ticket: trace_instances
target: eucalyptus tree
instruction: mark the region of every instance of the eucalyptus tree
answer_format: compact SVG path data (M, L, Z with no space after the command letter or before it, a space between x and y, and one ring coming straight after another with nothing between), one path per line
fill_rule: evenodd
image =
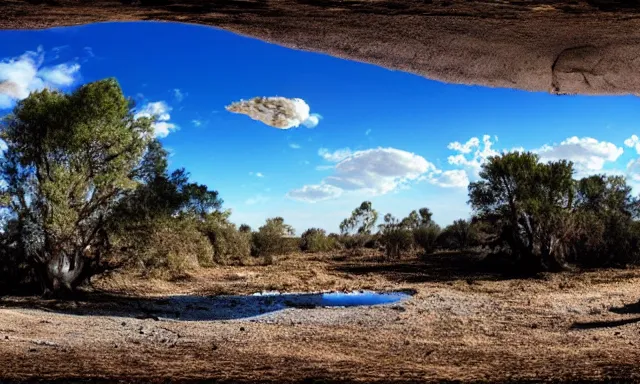
M528 270L559 269L564 266L564 259L571 244L571 213L575 191L573 178L573 163L564 160L545 163L540 162L539 156L532 153L513 152L499 156L490 157L482 167L480 174L480 180L469 185L469 201L476 214L480 217L497 223L501 229L501 237L515 257L527 266Z
M4 119L0 128L0 137L7 145L0 163L0 176L3 208L19 234L19 247L26 261L35 269L37 278L46 292L74 289L80 282L93 273L107 244L109 222L114 219L113 209L126 193L136 188L135 172L152 137L152 120L148 118L134 119L132 105L113 78L86 84L70 94L47 90L37 91L18 103L13 112Z
M363 201L361 205L354 210L349 218L343 220L340 225L340 230L343 235L352 234L371 234L372 230L373 230L378 219L378 214L376 210L372 208L372 203L369 201Z

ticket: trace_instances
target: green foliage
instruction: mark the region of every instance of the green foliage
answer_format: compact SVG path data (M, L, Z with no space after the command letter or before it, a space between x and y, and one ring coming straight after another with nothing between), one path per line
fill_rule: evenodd
M213 249L212 259L205 263L201 262L200 265L209 265L213 262L220 264L243 264L246 259L250 256L251 248L251 237L250 233L242 232L236 229L235 225L228 221L228 215L210 214L205 217L204 221L199 223L199 229L208 239Z
M378 218L378 213L372 207L371 202L366 201L353 211L350 217L342 221L340 225L340 230L343 235L354 234L366 235L370 234L373 229Z
M127 247L118 247L122 253L121 257L127 259L127 264L141 272L145 276L167 278L174 278L181 277L190 270L194 269L201 265L210 264L214 253L213 247L204 234L200 231L196 222L188 219L165 218L156 220L145 229L146 236L141 237L140 241L130 244L126 243ZM116 245L120 245L119 238L115 238Z
M429 224L421 226L413 230L413 239L415 244L422 249L423 253L426 255L433 253L435 250L438 242L438 238L441 233L441 228L437 224L433 223L429 223Z
M8 146L0 163L0 178L3 182L2 198L21 236L21 249L29 263L34 264L40 282L46 291L71 290L94 272L93 268L106 248L106 227L113 218L112 211L115 202L138 184L132 176L142 157L152 131L150 119L134 119L129 103L115 80L110 79L84 85L71 94L45 90L33 93L17 105L12 113L5 118L0 129L0 136Z
M562 269L568 261L587 266L617 266L636 262L640 259L638 225L638 199L631 196L631 188L623 177L598 175L590 176L577 181L572 180L572 164L564 161L542 164L536 155L528 153L513 153L490 159L481 172L482 181L470 184L470 201L478 216L476 221L482 224L477 234L481 242L498 250L505 250L514 257L519 266L528 272Z
M251 227L249 225L245 224L241 224L239 228L239 231L242 233L251 233L252 231Z
M292 227L284 223L284 219L280 217L267 219L265 224L252 234L251 243L251 253L253 256L264 257L266 263L270 264L273 260L273 256L286 254L295 251L297 244L286 239L296 234Z
M476 230L469 220L459 219L452 224L446 227L442 232L438 240L439 245L445 248L450 249L461 250L466 249L477 244L477 237Z
M498 221L502 232L501 237L519 263L529 271L561 269L564 264L570 237L568 222L568 213L574 197L573 168L571 162L561 161L542 164L536 154L515 152L499 156L492 157L484 164L480 173L481 180L470 184L469 189L470 202L477 215L486 219Z
M338 242L336 238L332 237L328 237L325 230L317 228L310 228L303 233L301 237L300 244L300 250L307 252L325 252L335 250L338 246Z
M390 214L384 215L384 223L379 226L381 237L380 235L380 240L385 249L386 257L394 259L399 259L403 253L412 249L414 241L413 237L412 228L413 224L419 226L419 221L416 223L408 223L406 219L401 222Z
M401 223L403 227L407 228L412 230L431 223L432 215L431 211L427 208L421 208L417 211L412 211L409 216L403 219Z
M637 263L640 258L640 242L639 223L633 219L638 216L638 199L631 197L631 188L623 177L614 176L595 175L581 179L577 182L575 203L573 215L572 261L591 267L606 266L622 266L632 263Z

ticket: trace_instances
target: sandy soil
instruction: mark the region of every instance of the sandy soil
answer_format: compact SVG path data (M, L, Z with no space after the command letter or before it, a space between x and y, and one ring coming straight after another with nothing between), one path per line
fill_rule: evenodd
M632 0L295 0L1 0L0 5L0 29L28 29L75 25L105 21L159 20L215 26L294 48L321 52L419 74L434 79L450 82L516 88L557 93L616 94L640 94L640 3ZM204 41L202 49L208 49Z
M141 281L126 275L111 275L95 281L96 291L75 302L46 301L33 297L5 297L0 300L0 381L121 382L173 381L188 382L217 378L218 382L402 382L455 380L494 381L564 380L575 381L640 380L640 270L617 270L551 275L535 279L515 279L477 270L473 257L444 253L424 262L413 259L388 264L372 256L358 258L327 255L292 255L271 266L229 267L199 270L189 278L177 282ZM251 293L268 289L292 292L347 289L414 289L417 293L409 300L399 304L351 308L291 308L247 318L230 316L216 321L189 321L189 312L202 310L196 307L180 306L182 321L155 316L166 309L169 297L177 295L199 296Z

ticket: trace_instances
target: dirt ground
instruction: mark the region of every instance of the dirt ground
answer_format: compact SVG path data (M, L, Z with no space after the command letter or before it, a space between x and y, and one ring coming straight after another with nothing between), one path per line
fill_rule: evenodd
M206 380L226 383L235 382L312 383L450 381L640 381L640 269L555 274L533 279L517 279L482 271L474 256L442 253L422 262L415 258L387 264L377 256L311 255L298 254L279 259L272 266L224 267L199 270L181 281L169 282L135 279L127 275L113 275L99 278L85 298L70 302L47 301L34 297L4 297L0 299L0 382L54 381L59 382L195 382ZM187 305L175 317L162 315L171 297L189 298L253 293L268 290L295 292L356 289L415 290L416 294L405 302L380 306L341 308L291 308L254 317L228 316L208 321L189 321L188 312L200 310Z
M640 94L640 3L635 0L252 0L1 0L0 5L0 29L29 29L68 26L107 21L169 21L214 26L293 48L320 52L418 74L446 82L515 88L564 94ZM202 49L216 49L210 42L202 41Z

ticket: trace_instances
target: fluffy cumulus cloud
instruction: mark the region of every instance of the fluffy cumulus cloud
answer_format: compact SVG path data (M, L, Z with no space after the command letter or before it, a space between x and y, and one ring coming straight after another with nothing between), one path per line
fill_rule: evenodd
M501 154L493 148L495 142L491 140L491 135L484 135L481 141L478 137L473 137L464 143L457 142L453 142L448 145L448 149L459 153L448 157L448 163L469 170L472 175L476 178L480 170L482 165L488 157ZM498 140L494 136L494 140Z
M343 190L334 186L326 184L318 184L316 185L306 185L299 189L296 189L288 192L287 196L292 199L312 203L336 198L342 196Z
M466 170L449 170L445 171L437 170L427 176L426 179L431 183L438 186L446 188L466 188L469 183L469 179Z
M634 148L639 155L640 153L640 138L636 135L635 134L630 137L624 141L624 145L630 148Z
M610 142L602 141L589 137L581 137L574 136L566 139L558 144L546 144L539 148L527 149L522 147L498 150L494 148L498 137L488 135L484 135L481 140L476 136L463 143L459 142L453 142L448 145L449 149L458 153L448 157L448 163L458 169L450 171L435 172L427 179L431 183L442 186L447 186L468 184L469 179L477 179L482 165L489 157L515 151L530 151L538 154L542 161L568 160L573 162L577 177L598 173L619 173L614 170L604 169L607 163L614 164L623 153L624 149ZM623 142L626 146L640 149L640 139L634 135ZM637 168L640 172L640 163ZM465 175L461 171L466 171Z
M320 114L311 114L309 105L304 100L297 98L273 97L258 97L248 100L243 100L235 102L227 106L226 109L231 112L246 115L269 126L280 129L286 129L295 128L303 125L309 128L313 128L318 125L321 118Z
M138 118L145 117L155 119L154 124L153 122L154 135L159 138L163 138L169 135L173 131L177 130L179 128L174 124L169 122L171 117L170 114L172 108L163 101L157 102L150 102L146 104L140 109L136 113L133 117Z
M606 162L616 162L623 152L623 148L609 142L603 141L588 137L579 138L575 136L566 139L559 144L550 145L546 145L541 148L533 151L539 154L542 161L555 161L565 159L573 162L578 175L583 175L596 173L602 171Z
M52 66L43 66L45 54L41 47L36 51L29 51L18 57L4 59L0 61L0 109L12 108L16 101L24 99L32 92L46 88L50 88L55 89L69 87L78 81L80 76L80 65L73 62L59 64Z
M288 197L303 201L319 201L337 197L345 191L360 191L365 193L378 195L388 193L403 185L420 178L428 172L432 172L436 170L435 166L419 155L393 148L378 148L347 153L333 168L333 173L324 179L320 184L308 185L296 190L289 192ZM319 151L320 155L323 156L324 151ZM337 159L332 156L327 159Z

